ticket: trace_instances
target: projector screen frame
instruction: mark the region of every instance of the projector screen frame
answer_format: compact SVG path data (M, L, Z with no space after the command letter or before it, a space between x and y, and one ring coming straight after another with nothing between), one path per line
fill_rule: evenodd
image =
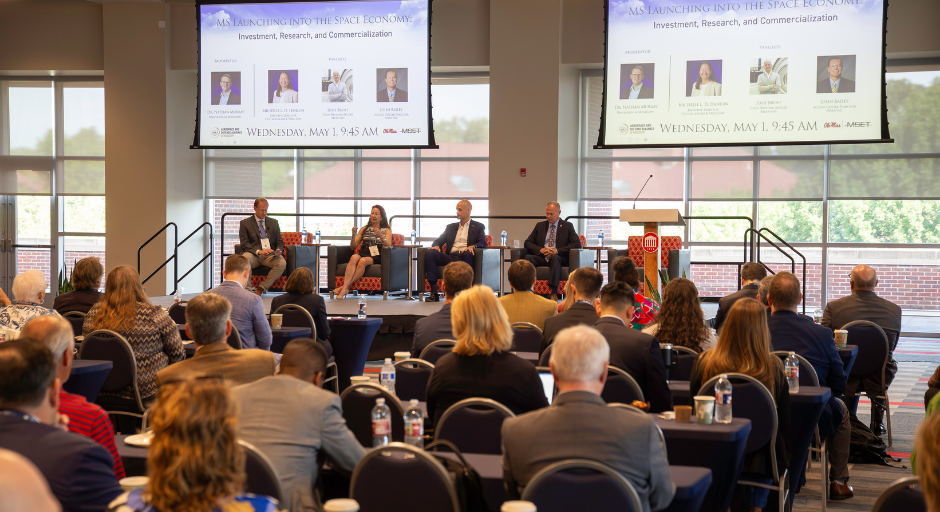
M893 143L894 139L890 138L887 113L886 84L886 47L887 17L889 0L883 0L881 59L881 139L826 140L798 141L713 143L675 144L603 144L606 133L606 105L608 96L607 71L609 64L609 47L608 43L610 8L610 0L604 0L604 64L602 78L603 86L600 124L597 142L592 149L636 149L718 147L778 146L803 145L846 144Z
M202 69L201 40L201 6L206 5L260 4L311 3L323 3L339 1L358 2L368 2L372 0L195 0L196 9L197 37L196 45L197 57L197 107L194 138L189 149L440 149L435 140L433 122L431 96L431 35L433 4L433 0L428 0L428 17L427 40L428 57L427 61L428 141L427 145L274 145L252 145L224 146L200 144L202 83L201 76Z

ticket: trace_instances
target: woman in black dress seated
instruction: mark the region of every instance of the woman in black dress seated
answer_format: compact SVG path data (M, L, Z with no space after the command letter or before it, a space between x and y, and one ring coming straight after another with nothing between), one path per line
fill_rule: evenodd
M385 210L381 205L374 205L371 210L369 221L357 231L354 226L350 247L354 250L361 245L358 254L353 254L346 267L343 285L334 290L336 298L340 299L344 298L351 288L364 274L367 266L374 264L381 264L381 249L383 245L388 246L392 245L393 236Z
M87 257L76 262L73 271L71 278L74 290L57 296L54 301L53 308L61 314L72 311L87 313L95 303L99 301L101 294L98 289L101 285L101 279L104 273L103 267L98 257Z
M305 267L299 267L292 272L285 285L286 293L273 298L271 306L271 313L275 313L282 305L291 304L300 306L309 312L313 319L316 327L316 337L327 353L328 358L332 356L333 349L329 341L330 329L327 319L324 300L314 289L314 279L311 270Z

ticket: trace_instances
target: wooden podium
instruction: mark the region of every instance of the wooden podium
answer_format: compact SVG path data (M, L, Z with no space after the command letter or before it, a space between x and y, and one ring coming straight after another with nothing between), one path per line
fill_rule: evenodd
M651 297L651 292L645 288L647 280L659 291L660 285L659 273L661 258L660 254L661 248L661 241L659 233L660 226L685 226L684 220L680 212L675 209L622 209L620 213L620 222L627 222L632 226L643 226L644 230L643 240L644 260L644 271L646 279L641 279L641 289L646 297ZM650 250L654 244L656 250Z

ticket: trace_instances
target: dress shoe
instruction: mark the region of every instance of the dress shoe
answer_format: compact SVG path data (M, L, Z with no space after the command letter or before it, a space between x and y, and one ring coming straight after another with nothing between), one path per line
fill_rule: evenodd
M257 288L256 288L251 292L259 296L262 296L263 292L263 290L259 287Z
M439 302L440 298L438 293L433 293L429 295L429 296L425 298L425 302Z
M880 422L876 423L871 423L870 428L874 434L879 436L887 434L887 429L884 423Z
M847 484L842 484L835 482L831 482L829 490L829 498L833 500L841 500L850 498L854 496L853 488Z

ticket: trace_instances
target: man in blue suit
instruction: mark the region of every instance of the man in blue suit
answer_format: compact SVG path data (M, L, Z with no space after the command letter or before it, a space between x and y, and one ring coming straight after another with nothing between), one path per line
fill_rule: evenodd
M456 212L459 222L450 224L446 228L443 234L433 242L433 246L427 252L425 258L426 278L431 288L431 295L424 300L428 302L436 302L440 300L439 294L437 290L438 266L444 266L453 261L462 261L472 266L474 255L474 247L486 248L485 228L482 223L471 220L472 204L466 200L462 200L457 204Z
M113 472L114 461L106 449L91 439L66 430L58 413L58 398L61 385L56 376L56 364L50 351L35 340L25 338L0 344L0 410L0 447L19 453L36 465L47 481L53 493L62 505L64 512L99 512L107 509L109 503L123 492Z
M842 395L846 387L847 379L842 362L835 346L832 331L807 318L797 315L797 308L802 298L799 281L791 272L780 272L775 275L771 284L768 299L772 313L768 322L773 350L794 352L808 360L815 370L821 386L830 387L832 395L818 422L820 438L827 440L830 464L830 499L850 499L854 494L851 486L847 485L849 476L848 463L851 429L847 406L837 397Z

